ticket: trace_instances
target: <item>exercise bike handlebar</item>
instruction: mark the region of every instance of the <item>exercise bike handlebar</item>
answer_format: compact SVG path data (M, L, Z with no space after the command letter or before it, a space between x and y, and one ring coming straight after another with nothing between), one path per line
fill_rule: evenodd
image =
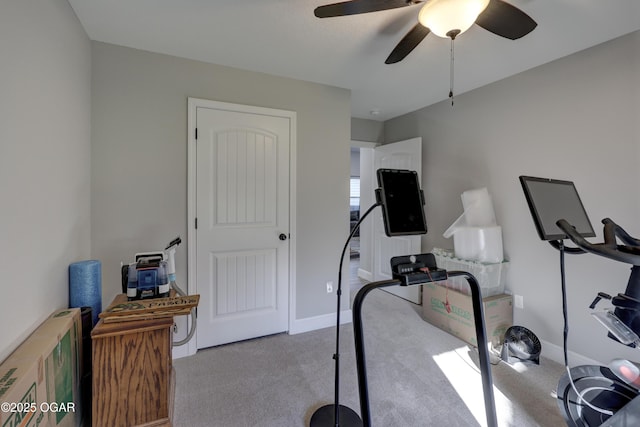
M621 227L608 218L602 220L605 227L610 224L615 228L615 235L628 245L635 247L640 247L640 240L637 239L631 236Z
M604 225L604 239L603 243L592 243L588 241L581 235L576 230L569 222L563 219L556 222L557 227L564 231L571 241L579 247L578 252L585 251L611 259L620 262L635 265L640 265L640 240L631 236L621 227L609 218L606 218L601 221ZM625 245L618 245L617 242L618 237Z

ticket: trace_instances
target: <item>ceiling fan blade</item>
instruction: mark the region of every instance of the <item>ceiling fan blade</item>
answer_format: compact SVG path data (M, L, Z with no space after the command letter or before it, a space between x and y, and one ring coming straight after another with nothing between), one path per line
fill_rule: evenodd
M422 0L351 0L353 1L348 1L320 6L315 9L314 13L316 17L321 18L333 17L358 14L373 12L409 6L422 2Z
M391 64L396 63L402 60L430 33L430 30L418 22L403 38L396 46L385 61L385 64Z
M501 0L491 0L488 6L477 18L476 23L483 28L497 35L513 40L520 38L526 35L536 28L537 24L532 18L522 11L514 6Z

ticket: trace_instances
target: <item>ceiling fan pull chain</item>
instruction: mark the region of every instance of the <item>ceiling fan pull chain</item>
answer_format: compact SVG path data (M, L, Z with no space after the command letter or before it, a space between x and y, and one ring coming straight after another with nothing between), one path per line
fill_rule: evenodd
M453 107L454 101L453 89L454 85L454 43L455 37L451 37L450 58L450 88L449 97L451 100L451 104Z

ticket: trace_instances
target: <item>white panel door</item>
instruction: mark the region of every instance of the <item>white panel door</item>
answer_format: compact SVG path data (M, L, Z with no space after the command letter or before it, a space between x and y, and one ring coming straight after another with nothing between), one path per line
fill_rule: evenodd
M289 184L290 118L271 115L198 107L196 113L197 129L196 192L197 202L196 258L197 290L201 297L198 310L197 347L202 348L282 332L288 330L289 273Z
M395 256L417 254L421 253L421 235L388 237L385 233L381 210L379 207L372 214L374 218L373 279L375 281L390 279L392 275L390 265L390 259ZM414 170L421 177L421 158L422 139L420 137L376 147L374 157L375 171L381 168ZM406 287L400 286L387 287L383 289L417 304L421 304L421 286L414 285Z

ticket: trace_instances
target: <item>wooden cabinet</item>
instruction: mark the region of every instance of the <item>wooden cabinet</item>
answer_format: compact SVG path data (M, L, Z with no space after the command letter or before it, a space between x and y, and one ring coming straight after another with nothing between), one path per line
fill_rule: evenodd
M172 365L172 337L173 317L155 319L106 323L101 319L92 331L92 390L93 394L92 411L92 427L171 426L173 409L175 376ZM126 295L119 295L113 303L126 301Z

